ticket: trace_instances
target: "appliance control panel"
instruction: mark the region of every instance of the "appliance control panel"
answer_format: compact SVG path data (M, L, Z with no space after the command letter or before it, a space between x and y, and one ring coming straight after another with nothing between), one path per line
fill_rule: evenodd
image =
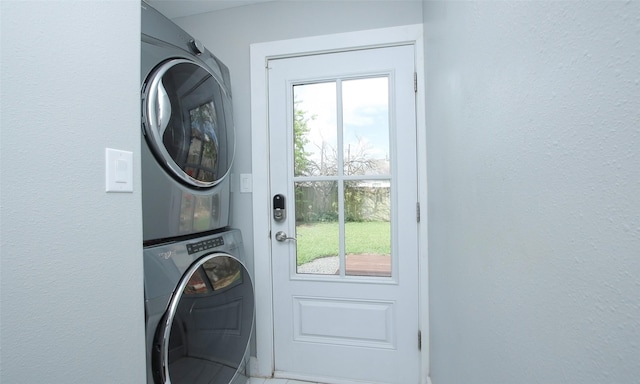
M224 245L224 240L222 236L214 238L205 240L195 243L187 244L187 250L188 254L192 254L198 252L204 251L218 247Z

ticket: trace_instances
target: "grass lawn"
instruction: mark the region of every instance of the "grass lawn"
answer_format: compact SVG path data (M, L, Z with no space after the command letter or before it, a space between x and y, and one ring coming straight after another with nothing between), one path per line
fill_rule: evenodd
M296 228L297 248L297 264L301 265L320 257L338 256L339 247L338 222L320 223L301 225ZM345 245L347 254L379 254L386 255L390 254L390 222L347 222L345 226Z

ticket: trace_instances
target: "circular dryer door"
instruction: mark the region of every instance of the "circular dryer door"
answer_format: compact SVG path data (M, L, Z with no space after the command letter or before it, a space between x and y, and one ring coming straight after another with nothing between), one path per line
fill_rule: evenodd
M152 357L152 365L155 382L159 384L229 384L238 371L243 371L254 316L254 296L252 283L246 268L234 257L224 253L213 253L199 259L190 266L174 292L166 312L159 324L156 332Z
M231 112L231 97L223 83L205 66L187 59L172 59L161 64L152 72L143 86L143 127L147 142L158 160L173 177L189 186L204 188L213 187L225 177L231 166L234 154L234 136Z

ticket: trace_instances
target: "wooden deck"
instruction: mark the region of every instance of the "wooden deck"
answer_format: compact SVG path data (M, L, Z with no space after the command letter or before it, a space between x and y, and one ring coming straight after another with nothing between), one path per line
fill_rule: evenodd
M387 255L367 254L360 254L356 255L352 254L346 256L346 275L357 276L370 276L387 277L391 276L391 257Z

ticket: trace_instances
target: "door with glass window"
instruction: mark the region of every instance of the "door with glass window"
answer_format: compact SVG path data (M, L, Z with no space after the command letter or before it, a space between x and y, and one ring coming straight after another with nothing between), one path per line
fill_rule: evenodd
M418 298L418 270L416 142L414 75L414 46L398 46L269 60L270 189L273 212L271 234L272 254L275 368L277 376L328 382L419 383Z

